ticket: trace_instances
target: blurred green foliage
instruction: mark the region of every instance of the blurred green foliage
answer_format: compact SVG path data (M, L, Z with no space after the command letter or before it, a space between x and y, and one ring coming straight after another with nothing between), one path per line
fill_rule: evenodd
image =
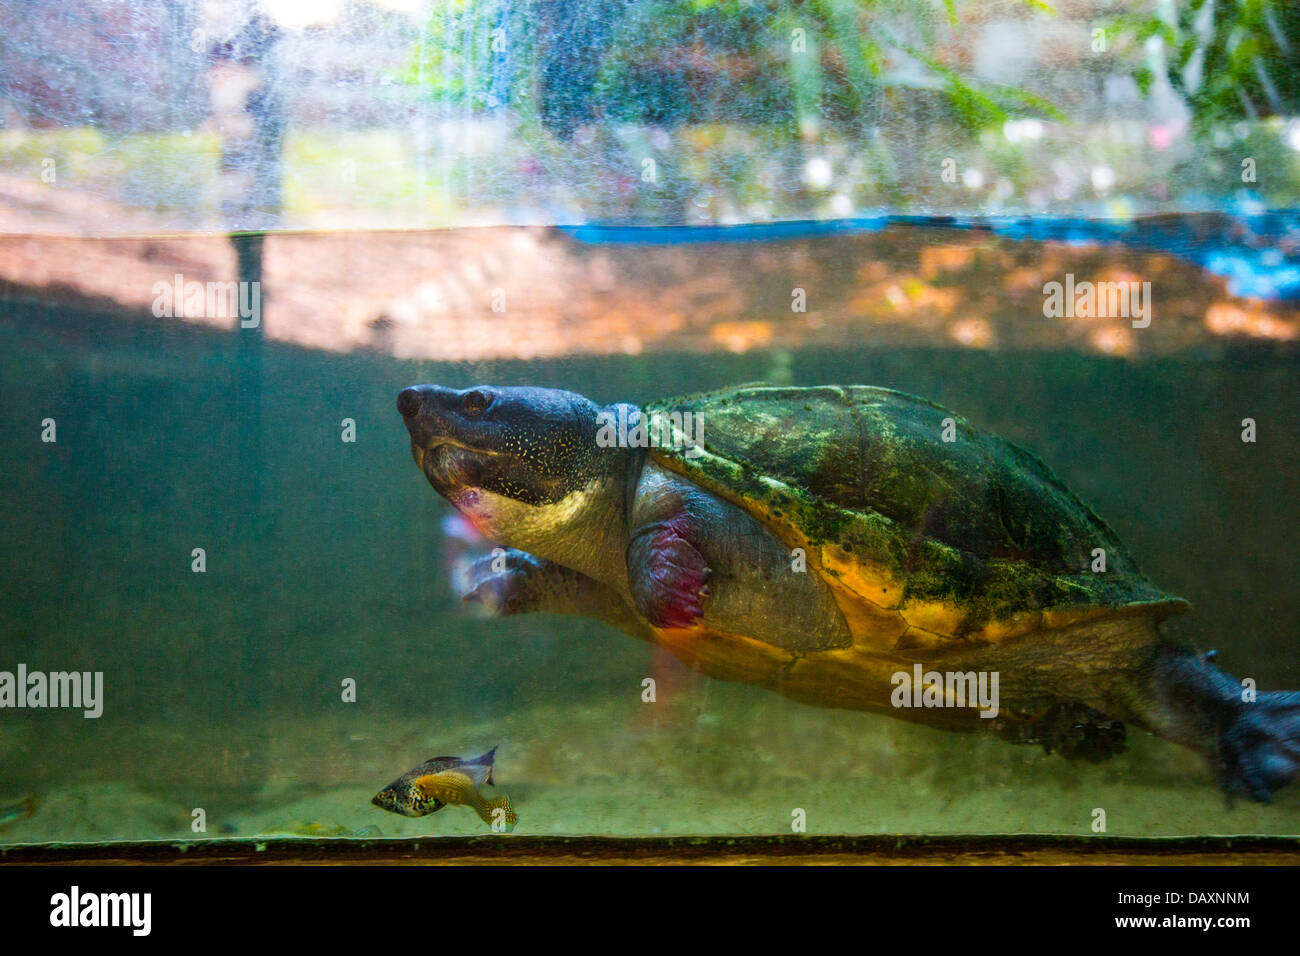
M1294 0L1188 0L1177 5L1161 3L1148 15L1127 14L1114 19L1112 29L1148 44L1148 61L1135 75L1144 93L1160 71L1172 87L1186 98L1192 108L1195 125L1204 130L1226 121L1280 115L1295 115L1300 107L1300 5Z
M402 79L425 90L432 98L467 104L476 109L486 105L493 71L492 65L497 52L492 49L491 37L498 24L499 14L496 4L464 0L440 0L434 4L422 35L417 43L412 61Z
M873 125L883 110L882 92L890 88L934 91L950 108L955 122L970 131L1023 115L1061 118L1050 102L1028 90L982 82L944 61L940 42L959 28L959 0L630 0L444 0L434 6L405 79L443 102L473 109L496 106L507 87L514 111L541 116L543 124L562 135L593 119L670 126L726 121L799 130L812 121L852 131ZM1051 12L1043 0L1021 0L1026 8Z

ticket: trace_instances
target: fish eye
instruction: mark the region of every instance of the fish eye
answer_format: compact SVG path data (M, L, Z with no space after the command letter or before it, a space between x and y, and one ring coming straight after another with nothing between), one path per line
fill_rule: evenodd
M463 414L470 416L477 416L486 410L490 404L491 400L487 394L480 390L475 389L466 394L463 400Z

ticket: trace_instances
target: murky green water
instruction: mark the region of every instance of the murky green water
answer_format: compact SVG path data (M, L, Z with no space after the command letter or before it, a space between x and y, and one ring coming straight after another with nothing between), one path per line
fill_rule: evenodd
M933 731L878 716L805 707L759 689L706 680L597 622L551 615L491 621L465 614L449 589L443 503L413 465L394 395L407 383L526 384L571 388L599 401L635 401L751 380L885 385L926 396L1037 452L1110 523L1156 583L1194 604L1179 633L1220 653L1222 666L1267 688L1300 687L1300 592L1293 583L1300 564L1300 413L1294 362L1166 359L1140 363L1063 352L881 351L866 345L827 352L622 357L548 363L443 364L313 352L269 343L253 353L217 333L9 305L0 324L0 428L6 506L0 513L0 669L103 671L103 716L53 710L0 712L0 799L37 795L38 812L0 830L2 842L245 836L265 833L418 835L480 833L484 825L462 808L406 820L369 805L372 793L433 753L475 754L498 743L497 784L515 800L522 833L658 834L789 833L794 810L806 810L808 833L955 832L1090 833L1094 808L1106 809L1109 834L1300 833L1300 788L1283 791L1273 805L1226 807L1200 757L1134 730L1129 752L1102 765L1073 764L1037 749ZM641 701L645 676L659 680L658 702ZM1241 442L1241 420L1258 422L1258 442ZM56 419L57 443L41 442L42 419ZM340 440L344 418L356 420L356 442ZM206 572L192 572L193 548L205 549Z

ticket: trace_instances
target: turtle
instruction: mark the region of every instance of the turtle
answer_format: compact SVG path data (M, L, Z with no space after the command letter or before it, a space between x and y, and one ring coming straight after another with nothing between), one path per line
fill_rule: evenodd
M591 617L665 649L711 678L755 684L809 705L872 711L954 731L984 730L1078 760L1100 761L1124 750L1130 725L1204 754L1223 793L1266 802L1300 770L1300 692L1258 691L1221 670L1204 654L1170 636L1166 622L1189 607L1147 579L1111 529L1036 456L926 399L883 387L743 385L649 403L600 405L572 391L527 386L451 388L427 383L402 389L397 399L416 463L432 486L498 548L471 565L462 598L499 615L548 612Z

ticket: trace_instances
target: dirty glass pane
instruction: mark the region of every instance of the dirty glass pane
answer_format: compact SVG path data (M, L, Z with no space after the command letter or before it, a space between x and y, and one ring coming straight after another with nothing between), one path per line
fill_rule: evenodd
M1300 7L1281 0L259 0L0 0L0 425L9 497L0 534L0 843L492 836L501 806L398 814L382 788L436 754L465 759L416 776L461 772L488 797L510 796L516 836L1015 834L1159 837L1300 832L1296 703L1273 693L1298 686L1300 435ZM657 408L709 455L647 446L626 415ZM977 707L925 692L930 673L969 675ZM495 789L473 759L495 747ZM614 416L603 444L593 408Z
M1044 214L1118 218L1158 211L1262 208L1295 201L1300 128L1289 116L1297 94L1294 9L1281 3L1083 4L749 0L384 0L380 3L244 2L7 0L0 8L0 168L6 175L5 231L107 234L198 229L396 227L605 222L661 224L848 218L887 213Z

